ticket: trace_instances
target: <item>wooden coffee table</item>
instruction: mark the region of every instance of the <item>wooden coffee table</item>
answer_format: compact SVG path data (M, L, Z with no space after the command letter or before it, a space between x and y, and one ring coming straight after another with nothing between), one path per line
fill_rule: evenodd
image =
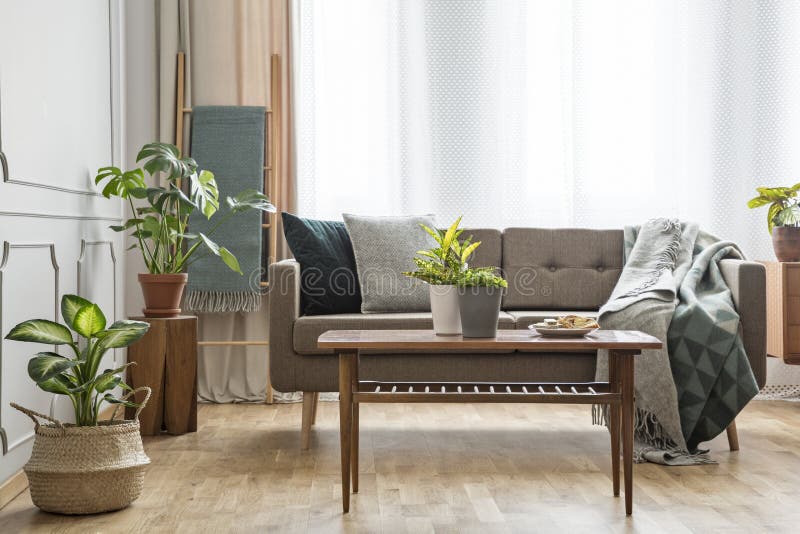
M609 404L609 428L611 436L613 494L619 497L619 446L621 432L626 514L632 514L632 484L634 393L634 357L644 349L658 349L663 346L658 339L640 332L600 330L580 338L552 338L533 335L527 330L499 330L496 338L463 338L459 336L437 336L430 330L337 330L326 332L319 337L317 346L336 350L339 355L340 431L343 512L349 512L351 476L353 493L358 491L359 404L368 402L397 403L424 402L485 403L542 403ZM508 349L535 352L561 352L566 359L573 353L609 349L609 382L565 383L424 382L380 382L359 380L359 349L397 350L405 349L432 352L449 349L472 350ZM371 353L368 357L381 357Z

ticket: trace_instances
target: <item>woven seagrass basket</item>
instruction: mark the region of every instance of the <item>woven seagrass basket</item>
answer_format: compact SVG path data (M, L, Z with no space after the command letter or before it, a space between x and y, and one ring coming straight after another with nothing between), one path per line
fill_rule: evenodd
M144 401L137 410L133 420L115 420L119 404L108 421L99 422L97 426L78 426L67 424L12 403L13 407L30 417L35 423L35 439L30 461L23 467L29 481L31 496L34 504L44 511L63 514L87 514L111 511L126 507L141 495L146 467L150 462L143 448L138 417L150 396L151 388L141 387L129 393L125 398L139 391L145 391ZM53 424L42 424L39 420L46 420Z

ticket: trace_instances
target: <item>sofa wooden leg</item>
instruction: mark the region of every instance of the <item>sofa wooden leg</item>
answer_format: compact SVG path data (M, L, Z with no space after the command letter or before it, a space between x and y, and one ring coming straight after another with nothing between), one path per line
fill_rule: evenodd
M309 449L310 439L310 431L313 423L316 394L315 392L303 392L302 420L301 425L301 447L303 451Z
M316 424L318 404L319 404L319 398L320 392L313 392L312 409L311 424L312 426Z
M729 443L729 447L731 451L739 451L739 446L738 435L735 420L730 423L726 430L727 438Z

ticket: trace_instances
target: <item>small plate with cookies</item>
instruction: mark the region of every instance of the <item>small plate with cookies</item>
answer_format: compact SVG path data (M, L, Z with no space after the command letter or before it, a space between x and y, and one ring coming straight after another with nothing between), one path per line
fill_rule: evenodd
M592 332L600 328L595 318L573 315L567 315L557 318L549 318L541 322L530 325L528 328L540 335L550 337L580 337Z

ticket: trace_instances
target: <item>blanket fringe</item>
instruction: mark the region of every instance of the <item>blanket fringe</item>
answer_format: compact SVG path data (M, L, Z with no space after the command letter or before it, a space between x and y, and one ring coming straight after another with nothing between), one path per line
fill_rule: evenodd
M637 296L656 284L664 271L672 271L676 266L680 250L681 234L681 227L679 219L658 219L650 222L663 222L662 233L672 233L671 238L669 243L659 255L657 258L655 267L648 277L638 286L623 294L618 298L624 298Z
M261 300L261 296L258 292L246 291L231 292L211 291L188 291L184 298L183 307L188 310L196 312L207 313L242 312L254 312L260 310Z
M707 451L699 450L695 452L680 449L674 441L668 436L663 427L652 413L641 409L637 407L634 412L634 440L647 446L634 448L634 462L639 463L648 462L647 453L658 452L663 453L673 458L682 458L692 464L713 464L717 463L707 456ZM608 412L609 406L592 404L592 421L594 425L608 426Z

